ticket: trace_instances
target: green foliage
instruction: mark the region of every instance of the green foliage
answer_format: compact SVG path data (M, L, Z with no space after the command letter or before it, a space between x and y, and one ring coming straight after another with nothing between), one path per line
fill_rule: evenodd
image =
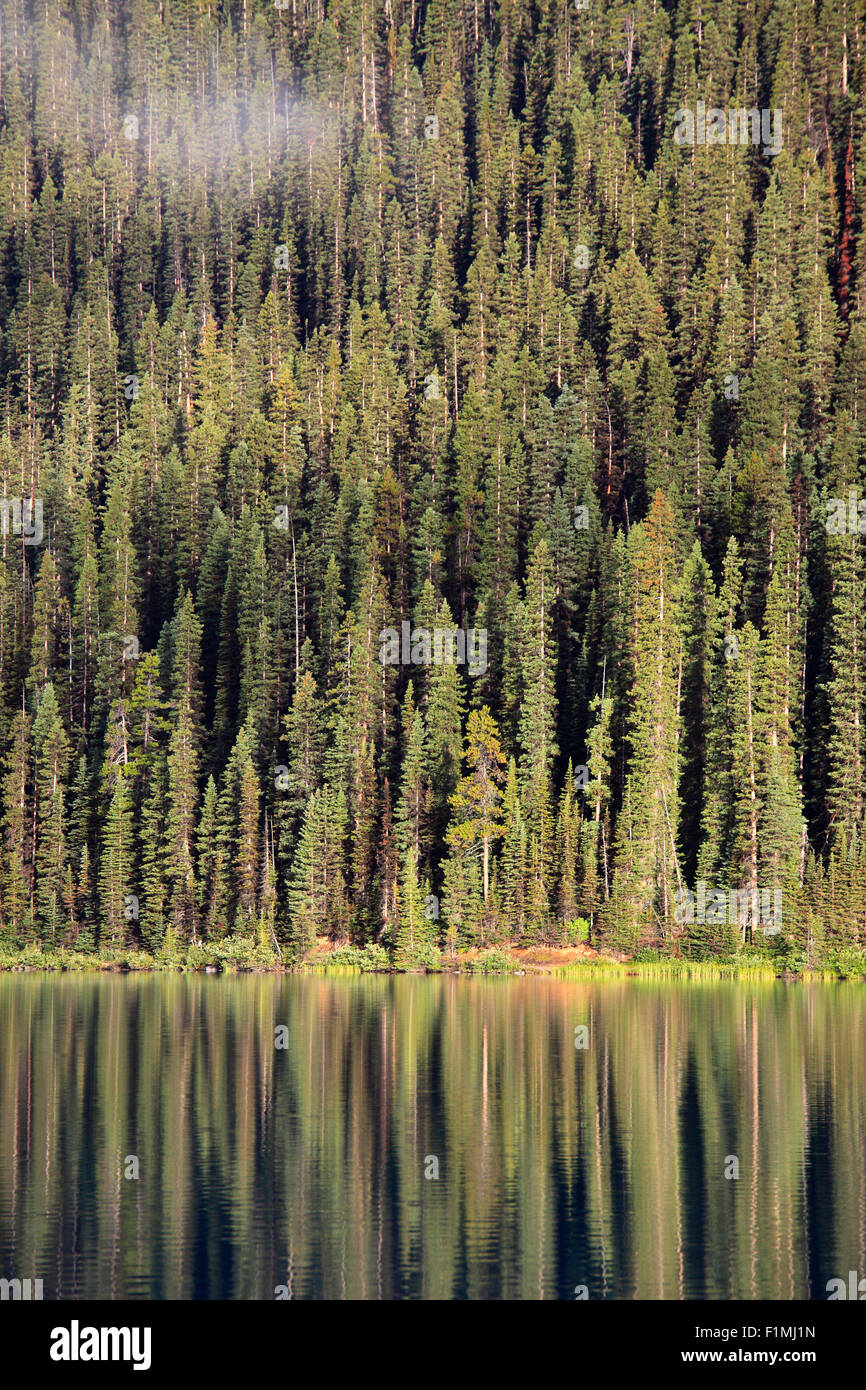
M0 471L8 510L32 495L42 508L41 536L4 524L0 554L0 941L10 949L146 952L158 960L310 961L327 941L410 966L506 943L648 949L698 965L744 957L849 970L866 936L866 621L858 505L866 461L863 284L862 69L858 6L765 3L759 42L730 6L636 6L625 47L572 7L479 7L471 24L439 5L381 23L357 1L281 16L270 3L156 6L113 0L60 20L49 3L27 42L15 4L0 84ZM770 160L748 145L678 145L673 113L700 100L741 109L745 85L785 112L784 149ZM727 889L781 891L786 925L775 943L737 923L681 923L676 903L701 880ZM383 660L383 633L484 633L483 663L414 655Z
M382 946L376 943L369 943L363 948L350 944L336 947L319 961L313 962L314 966L327 971L334 969L345 970L350 969L365 973L376 973L388 971L392 966L388 954Z
M589 943L591 927L587 918L579 917L565 922L563 930L563 944L567 946L575 946Z
M472 974L502 974L515 973L517 968L513 960L508 957L503 951L493 948L468 959L465 968L466 972Z

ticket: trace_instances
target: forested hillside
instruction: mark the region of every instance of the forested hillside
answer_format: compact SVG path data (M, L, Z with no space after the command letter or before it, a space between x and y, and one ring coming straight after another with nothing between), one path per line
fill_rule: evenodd
M863 105L866 22L862 0L486 0L2 0L0 60L0 464L4 500L0 566L0 940L154 952L242 933L299 960L322 938L385 945L405 965L474 944L572 942L703 954L751 943L808 957L866 943L866 596L866 368ZM684 911L689 892L760 893L783 905L769 931L725 912Z

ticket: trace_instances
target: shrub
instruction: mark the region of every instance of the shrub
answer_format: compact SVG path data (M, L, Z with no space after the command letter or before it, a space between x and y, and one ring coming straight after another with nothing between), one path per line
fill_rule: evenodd
M400 953L400 963L398 968L403 971L410 970L418 970L437 971L442 968L441 958L438 949L431 943L422 940L418 942L410 950L404 945Z
M387 953L379 943L368 943L364 948L351 944L341 945L320 960L312 963L322 965L326 968L347 968L356 969L364 973L390 970L390 962Z
M589 943L590 924L587 918L578 917L565 923L563 930L564 944L569 947Z
M469 973L489 974L498 973L514 973L517 968L514 963L504 952L493 948L476 956L467 962L467 969Z
M842 946L827 952L826 963L841 979L858 978L866 974L866 953L854 946Z

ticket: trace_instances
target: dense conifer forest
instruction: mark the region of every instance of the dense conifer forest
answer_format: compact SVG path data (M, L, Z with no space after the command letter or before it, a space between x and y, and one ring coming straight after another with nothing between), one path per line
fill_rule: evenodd
M329 939L420 967L473 946L553 944L707 957L747 949L812 963L866 945L866 500L866 359L863 113L866 19L862 0L18 0L3 0L0 36L0 943L158 954L238 937L297 962Z

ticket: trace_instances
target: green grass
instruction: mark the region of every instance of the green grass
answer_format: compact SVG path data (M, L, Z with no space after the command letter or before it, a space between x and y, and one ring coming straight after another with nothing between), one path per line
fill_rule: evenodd
M619 962L604 960L581 962L555 967L550 972L557 976L571 978L621 978L630 977L684 979L696 980L733 979L774 979L778 973L778 967L772 963L760 964L742 964L730 962L696 962L673 958L667 960L651 961L629 961Z
M736 980L774 980L783 974L793 974L802 979L814 981L831 981L849 978L857 979L866 976L866 957L861 959L859 970L853 968L850 962L843 965L830 962L811 968L783 958L762 960L753 957L740 960L697 961L678 958L616 962L607 960L585 961L554 967L550 973L563 978L614 978L638 977L648 979L679 979L693 981Z

